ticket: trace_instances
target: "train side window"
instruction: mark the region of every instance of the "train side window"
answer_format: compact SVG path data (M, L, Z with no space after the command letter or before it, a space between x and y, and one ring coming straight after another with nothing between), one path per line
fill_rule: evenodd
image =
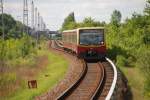
M73 44L73 35L72 33L71 40Z
M66 33L66 42L68 42L68 33Z
M63 33L62 36L62 41L64 42L65 41L64 38L65 37Z
M72 33L70 33L70 43L72 43Z
M72 32L70 35L70 43L72 43Z
M67 37L68 35L68 43L70 43L70 34L68 33Z
M62 42L63 40L63 33L62 35Z
M65 33L63 33L63 40L65 43Z
M69 32L69 43L71 43L71 34Z
M66 34L64 34L64 40L66 43Z
M62 41L64 41L64 34L62 32Z
M74 34L72 32L72 43L74 43Z
M75 45L77 42L77 34L75 32Z
M76 38L74 33L73 36L73 43L75 43L75 38Z
M66 33L64 33L64 41L66 42L67 41L66 38Z
M68 37L67 40L68 38L68 43L70 43L70 36L68 32L67 37Z
M66 35L67 40L66 38L67 42L70 40L69 39L68 32Z

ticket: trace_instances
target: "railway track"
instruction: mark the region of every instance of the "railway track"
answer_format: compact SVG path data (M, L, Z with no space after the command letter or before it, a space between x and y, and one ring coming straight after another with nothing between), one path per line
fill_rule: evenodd
M60 97L56 98L59 100L65 99L68 100L85 100L94 99L95 97L96 95L97 97L97 92L98 92L100 88L104 78L104 69L101 63L87 63L87 65L86 76L85 74L83 79L82 77L82 81L81 79L79 83L78 81L78 84L73 88L72 88L69 90L70 92L63 93Z
M75 99L82 100L96 100L94 99L101 100L111 100L109 99L114 98L113 95L114 90L115 90L117 79L117 71L113 63L107 58L106 57L106 61L102 62L92 63L85 62L83 59L83 64L84 62L86 66L83 73L81 74L80 78L65 91L59 96L56 98L59 100L65 99L70 100L77 100ZM62 47L60 43L56 41L54 41L54 44L56 48L62 49Z

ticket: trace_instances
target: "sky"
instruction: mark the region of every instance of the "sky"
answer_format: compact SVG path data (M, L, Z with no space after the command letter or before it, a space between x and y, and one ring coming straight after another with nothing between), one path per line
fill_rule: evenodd
M53 30L58 30L61 26L63 22L65 17L71 12L73 12L75 13L75 17L77 22L81 22L85 17L91 17L95 20L97 21L101 21L110 22L111 15L113 11L113 10L117 9L118 10L122 13L122 21L126 19L127 17L130 18L134 12L141 14L143 13L144 8L146 4L146 0L33 0L34 1L35 5L43 18L46 24L48 29ZM23 7L23 0L4 0L4 12L7 13L11 14L15 19L22 21ZM31 17L31 0L28 0L29 8L29 24L32 24L30 23Z

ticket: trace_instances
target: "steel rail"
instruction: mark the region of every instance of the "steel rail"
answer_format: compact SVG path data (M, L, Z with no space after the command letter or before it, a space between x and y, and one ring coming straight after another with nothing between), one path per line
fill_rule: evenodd
M79 84L83 79L84 78L86 74L88 69L87 65L83 59L82 62L84 65L83 64L84 68L84 69L80 75L77 81L74 83L67 89L59 96L58 96L56 100L62 100L70 94Z
M117 69L113 62L108 58L105 59L112 65L112 67L114 72L114 76L112 84L110 89L107 95L105 100L110 100L114 92L116 86L117 80Z
M114 64L109 58L106 58L106 60L110 63L113 69L113 72L114 72L113 81L111 85L110 89L107 95L105 100L110 100L113 95L116 86L116 83L117 83L117 69L116 66ZM98 94L98 91L100 90L101 86L102 85L103 81L101 81L98 87L91 98L91 100L94 100L96 98L97 98L96 95ZM58 97L57 99L61 100L61 99L59 99L62 96L63 97L63 95L67 95L64 93L67 92L69 90L69 88L64 92L61 96ZM55 41L56 44L57 44L57 46L61 47L59 45L61 44L58 45L58 43ZM71 87L73 87L73 85ZM104 80L104 79L103 80ZM77 82L76 82L77 83ZM76 84L77 85L77 84Z
M101 88L104 81L105 75L105 71L103 66L100 62L98 63L100 68L101 68L102 72L101 75L102 73L101 80L102 81L100 81L98 86L95 92L91 98L91 100L94 100L98 97L100 89Z

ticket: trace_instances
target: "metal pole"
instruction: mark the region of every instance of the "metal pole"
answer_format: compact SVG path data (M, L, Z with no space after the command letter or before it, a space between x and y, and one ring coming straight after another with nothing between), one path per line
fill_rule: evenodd
M36 44L38 48L39 37L39 33L40 21L40 13L38 11L38 15L37 19L38 17L37 22L38 27L36 28L38 28L37 31L37 39Z
M5 40L5 33L4 28L5 30L4 26L5 27L4 22L4 18L3 14L4 16L3 5L3 0L1 0L0 4L1 2L1 11L2 15L0 16L2 16L1 20L2 18L2 31L3 35L2 36L3 40Z
M37 12L37 8L35 8L35 30L37 30L37 25L38 27L37 22L37 21L38 17L37 19L38 15Z
M25 0L24 0L23 5L23 34L25 30L25 18L24 14L25 10Z
M23 9L23 23L24 25L23 32L27 32L28 35L28 0L24 0Z
M27 18L27 35L29 33L28 24L28 1L26 0L26 4L27 16L26 14Z
M32 0L31 7L31 25L34 30L34 4L33 0Z

